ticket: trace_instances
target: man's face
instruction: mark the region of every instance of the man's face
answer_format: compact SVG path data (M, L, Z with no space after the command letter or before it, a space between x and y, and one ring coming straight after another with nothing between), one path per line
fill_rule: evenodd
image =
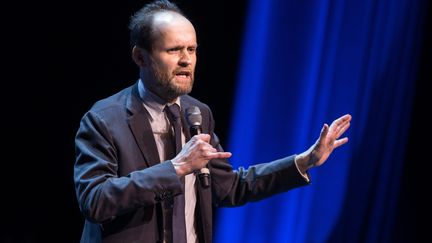
M194 74L196 62L196 54L197 44L195 31L192 25L188 20L181 16L173 13L163 13L156 15L154 22L155 36L152 50L149 56L150 66L150 72L154 76L147 83L150 89L167 101L171 101L177 97L191 92L194 80Z

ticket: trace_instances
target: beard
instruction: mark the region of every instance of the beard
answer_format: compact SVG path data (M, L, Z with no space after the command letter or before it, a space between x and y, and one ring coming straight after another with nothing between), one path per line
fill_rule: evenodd
M153 73L154 82L147 82L148 88L157 94L162 98L169 102L173 101L178 97L190 93L192 90L194 79L194 73L192 69L188 68L177 68L171 73L168 72L159 67L155 62L151 62L151 69ZM180 72L185 70L189 73L190 83L176 83L176 74Z

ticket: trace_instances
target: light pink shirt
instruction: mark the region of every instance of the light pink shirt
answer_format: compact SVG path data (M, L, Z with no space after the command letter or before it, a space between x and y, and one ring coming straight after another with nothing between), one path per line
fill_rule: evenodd
M150 91L146 90L141 80L140 79L138 86L139 94L143 101L144 106L150 115L150 120L149 120L157 147L160 159L160 161L167 161L167 154L174 154L166 150L172 147L166 145L169 141L172 130L168 119L164 111L164 108L167 104L159 97ZM186 227L187 243L198 243L195 227L195 219L194 215L196 203L196 192L195 185L196 177L193 173L185 176L185 215ZM182 131L182 143L185 144L185 136ZM180 106L180 100L178 97L175 103Z

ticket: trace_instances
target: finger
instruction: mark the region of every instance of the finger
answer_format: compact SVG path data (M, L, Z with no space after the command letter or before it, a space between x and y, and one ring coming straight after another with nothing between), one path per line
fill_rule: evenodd
M351 121L352 118L350 114L347 114L342 116L338 119L336 120L338 120L342 123Z
M349 122L345 124L344 125L344 126L340 128L340 131L339 129L338 133L337 137L341 136L350 126L350 122Z
M209 134L205 134L203 133L201 134L196 135L193 137L197 137L195 138L205 141L207 143L211 142L210 141L210 137L211 138Z
M327 125L325 122L321 130L319 139L321 140L322 139L326 137L328 133L329 129L328 123Z
M201 153L203 157L209 159L213 158L213 155L214 157L216 153L217 155L218 151L217 150L211 147L211 148L202 149Z
M347 114L343 116L342 116L339 118L332 122L332 126L342 126L346 123L350 122L351 118L351 115Z
M345 119L349 121L351 121L352 117L350 114L347 114L343 116L344 118Z
M222 158L228 158L232 156L233 155L229 152L213 152L215 153L210 153L209 155L209 159Z
M336 137L338 137L345 132L348 127L346 127L348 123L349 125L350 123L351 117L350 115L346 115L342 117L341 117L333 122L330 127L331 133L335 134Z
M215 148L210 145L207 144L208 146L202 148L202 152L203 150L204 152L209 154L212 153L216 153L217 151Z
M348 138L346 137L344 137L344 138L336 140L333 144L334 148L336 148L348 142Z

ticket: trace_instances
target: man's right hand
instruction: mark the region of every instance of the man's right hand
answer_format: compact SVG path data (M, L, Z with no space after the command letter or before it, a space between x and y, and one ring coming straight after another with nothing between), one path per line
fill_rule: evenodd
M209 160L219 158L227 158L231 157L231 152L219 152L214 148L210 144L210 135L206 134L199 134L192 137L190 141L185 144L180 152L176 157L171 160L178 176L184 176L191 173L196 170L200 170L206 166Z

